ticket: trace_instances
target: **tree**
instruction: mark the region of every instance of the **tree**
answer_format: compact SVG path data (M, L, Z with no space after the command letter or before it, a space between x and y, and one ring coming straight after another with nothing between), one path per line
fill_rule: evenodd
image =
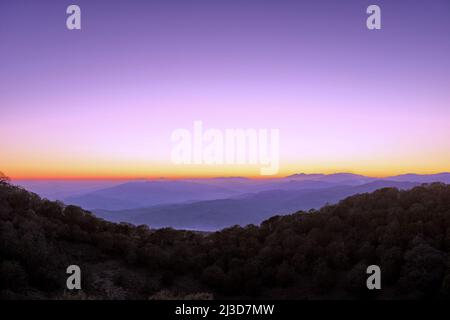
M27 283L27 273L19 262L15 261L3 261L0 265L0 286L5 288L8 287L20 288L24 287Z
M423 239L414 239L415 246L404 254L404 258L405 262L403 266L400 283L405 290L409 292L416 291L420 298L421 297L427 294L431 295L433 291L438 289L442 282L445 272L445 253L430 246Z
M213 265L208 267L203 271L202 277L204 282L209 285L216 288L221 288L224 284L225 279L225 275L222 269L217 265Z
M6 176L3 172L0 171L0 184L5 184L10 182L10 178Z

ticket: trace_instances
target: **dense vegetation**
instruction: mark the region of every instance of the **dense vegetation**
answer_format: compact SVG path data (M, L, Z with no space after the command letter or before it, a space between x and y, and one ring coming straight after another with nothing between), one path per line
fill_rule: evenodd
M317 299L344 298L388 299L393 298L450 298L450 186L439 184L424 185L405 192L390 188L350 197L333 206L327 206L318 211L300 212L287 216L277 216L266 221L260 226L234 227L210 234L166 229L153 230L145 226L111 223L97 218L80 208L46 200L12 185L4 179L0 179L0 298L64 299L69 298L100 299L265 298ZM66 291L66 267L72 264L80 265L82 272L82 292L75 293ZM366 267L372 264L380 265L382 272L382 290L366 290Z

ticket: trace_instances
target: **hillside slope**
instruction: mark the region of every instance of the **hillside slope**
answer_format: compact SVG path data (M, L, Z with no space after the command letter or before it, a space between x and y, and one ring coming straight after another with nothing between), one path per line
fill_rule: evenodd
M327 206L318 211L271 218L259 226L235 227L209 234L205 234L167 229L151 230L146 227L111 223L97 218L79 208L45 200L26 191L0 182L0 299L32 298L39 299L72 298L107 299L190 298L228 297L314 299L347 298L351 299L432 298L450 298L450 186L439 184L422 186L406 191L389 188L348 198L333 206ZM65 287L67 265L78 264L82 270L82 292L75 294L66 292ZM372 264L380 265L382 272L382 290L370 291L366 289L366 267Z

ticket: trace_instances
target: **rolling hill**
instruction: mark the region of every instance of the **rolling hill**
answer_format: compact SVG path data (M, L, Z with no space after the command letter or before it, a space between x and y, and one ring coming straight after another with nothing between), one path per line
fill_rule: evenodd
M382 180L358 186L342 186L314 189L307 189L269 190L256 193L246 194L233 198L202 201L195 201L187 203L162 205L145 208L118 211L98 210L92 210L96 215L108 220L118 222L122 221L137 224L146 224L155 228L168 227L183 229L210 231L216 230L234 225L258 224L269 217L278 214L286 214L298 210L318 209L328 203L336 203L346 197L360 193L371 192L384 187L395 187L401 189L408 189L418 185L418 183L402 182Z

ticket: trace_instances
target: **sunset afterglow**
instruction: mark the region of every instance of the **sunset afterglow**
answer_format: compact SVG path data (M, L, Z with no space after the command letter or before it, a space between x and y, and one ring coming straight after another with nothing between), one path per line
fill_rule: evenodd
M297 173L318 173L349 172L379 177L405 173L433 173L450 171L449 127L450 111L450 52L449 21L450 3L442 1L427 3L427 10L420 10L420 6L405 9L394 1L378 1L384 6L383 29L378 32L369 32L365 27L365 4L329 2L329 6L288 2L283 6L276 6L274 1L229 5L225 2L198 1L174 6L161 2L157 4L138 2L124 9L125 3L108 2L107 11L99 2L77 1L86 13L83 30L72 32L58 26L65 3L51 6L39 1L24 7L15 2L1 4L0 12L1 65L0 70L0 170L14 179L48 179L52 178L93 179L169 178L231 176L259 177L259 165L174 165L171 161L171 133L178 128L192 129L193 121L200 120L209 128L274 128L280 130L280 169L276 177ZM38 16L47 17L36 22Z

